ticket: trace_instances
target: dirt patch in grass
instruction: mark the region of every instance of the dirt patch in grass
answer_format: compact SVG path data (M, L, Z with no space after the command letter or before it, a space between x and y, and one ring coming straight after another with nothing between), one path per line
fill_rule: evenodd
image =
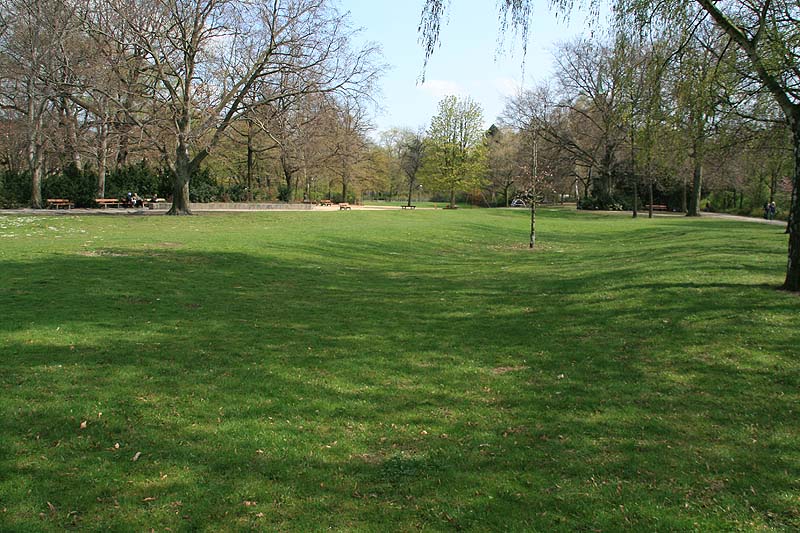
M76 253L81 256L88 257L128 257L130 254L122 253L117 251L100 249L98 250L87 250Z
M524 366L504 366L502 367L497 367L492 369L492 373L496 375L500 375L512 372L516 372L528 369L530 367Z

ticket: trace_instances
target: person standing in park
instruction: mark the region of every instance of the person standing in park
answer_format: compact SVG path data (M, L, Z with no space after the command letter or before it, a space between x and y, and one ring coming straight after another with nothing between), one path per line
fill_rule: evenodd
M776 210L776 205L774 201L773 201L769 203L768 210L768 219L772 221L775 217L777 209Z

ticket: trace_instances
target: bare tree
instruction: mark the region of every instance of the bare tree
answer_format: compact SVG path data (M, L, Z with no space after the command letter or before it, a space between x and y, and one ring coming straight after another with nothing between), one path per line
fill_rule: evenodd
M350 32L345 18L323 0L274 0L264 3L247 3L234 0L169 0L141 2L132 0L111 0L104 12L113 14L115 24L108 26L106 17L97 15L94 2L90 0L83 15L104 38L122 48L139 50L144 61L139 67L144 80L149 80L150 108L144 114L119 108L155 143L174 176L173 201L169 214L189 214L189 183L193 175L223 137L228 127L241 117L248 107L265 105L283 96L326 90L344 90L370 79L377 74L371 60L376 49L370 46L354 51L350 49ZM119 22L130 31L122 35L114 31ZM288 75L296 82L288 86L282 84ZM258 87L257 98L249 98Z
M0 55L3 63L0 95L2 108L25 118L27 164L32 183L31 207L43 208L42 192L45 158L45 125L53 105L55 94L50 83L57 64L57 51L70 29L70 10L65 3L52 0L1 0L0 11L4 11L4 30L0 36Z

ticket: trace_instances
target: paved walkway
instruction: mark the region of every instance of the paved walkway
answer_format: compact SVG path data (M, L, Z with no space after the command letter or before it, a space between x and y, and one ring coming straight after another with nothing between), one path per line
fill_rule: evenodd
M763 218L749 217L720 213L709 213L705 212L700 216L711 218L717 218L748 222L765 224L785 227L788 223L786 221L778 220L768 220Z
M62 209L33 209L29 208L11 209L0 209L0 215L49 215L53 216L76 215L106 215L110 216L131 215L164 215L170 206L166 205L155 209L141 208L84 208ZM192 204L191 208L194 213L227 212L300 212L315 211L320 212L340 210L338 204L330 206L310 206L306 204L274 204L274 207L237 207L235 203L230 207L226 207L221 204ZM364 206L351 204L352 210L367 210L372 211L401 210L401 206L374 206L370 205ZM432 210L432 207L416 207L420 210Z

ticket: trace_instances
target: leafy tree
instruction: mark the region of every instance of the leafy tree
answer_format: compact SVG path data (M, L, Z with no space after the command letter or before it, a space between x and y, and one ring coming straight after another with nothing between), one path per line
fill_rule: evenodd
M437 115L433 117L424 148L425 153L421 170L427 184L431 189L449 193L449 206L454 209L456 192L479 186L485 173L485 152L482 108L471 98L461 99L455 96L448 96L439 102Z

